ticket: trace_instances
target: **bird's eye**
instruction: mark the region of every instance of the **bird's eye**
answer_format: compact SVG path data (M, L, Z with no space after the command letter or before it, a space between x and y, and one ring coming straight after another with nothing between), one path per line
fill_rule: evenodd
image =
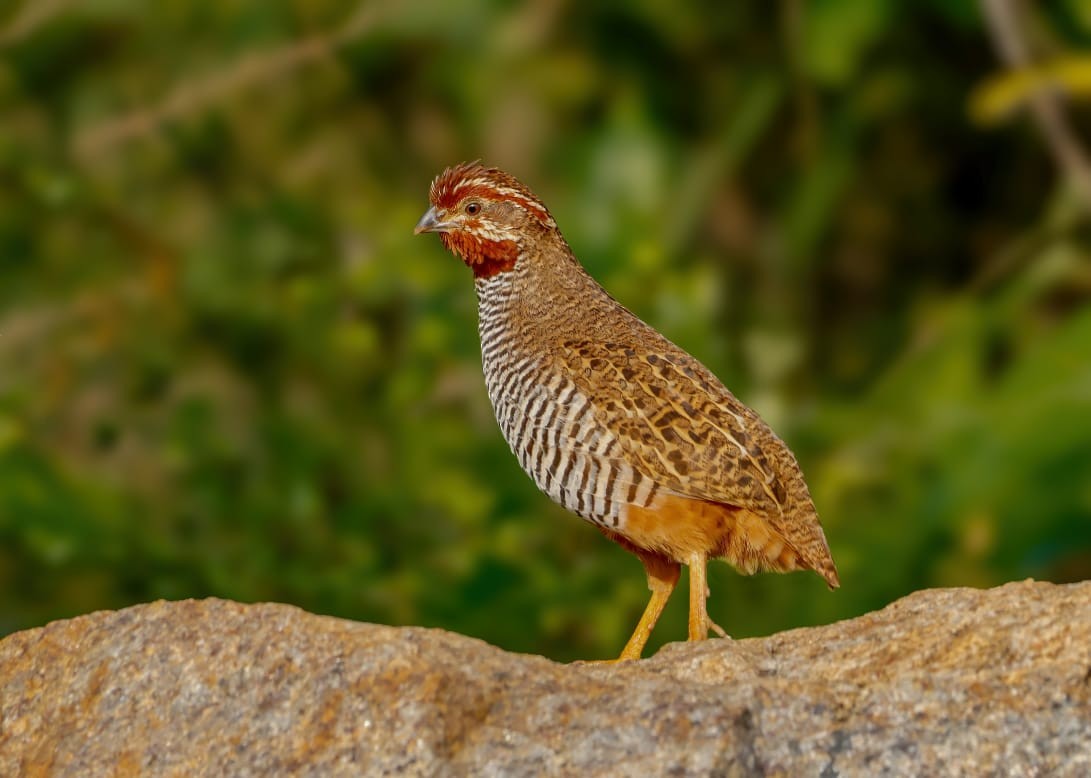
M478 213L481 209L480 203L476 202L470 202L464 207L465 212L469 215L474 215Z

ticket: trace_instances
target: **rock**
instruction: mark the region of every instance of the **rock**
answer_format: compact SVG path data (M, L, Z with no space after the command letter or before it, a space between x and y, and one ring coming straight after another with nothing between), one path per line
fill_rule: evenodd
M986 591L963 589L922 591L858 619L756 639L671 645L649 660L621 665L557 664L540 657L509 654L479 641L438 630L376 626L312 615L282 604L243 605L219 600L150 603L116 612L99 612L9 636L0 643L0 776L257 775L839 775L1091 775L1091 582L1067 585L1025 582Z

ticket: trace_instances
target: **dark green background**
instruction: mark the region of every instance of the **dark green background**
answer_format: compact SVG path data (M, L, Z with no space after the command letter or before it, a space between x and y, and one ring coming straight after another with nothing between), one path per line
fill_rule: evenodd
M28 0L0 5L0 633L165 596L274 600L358 620L443 627L558 659L611 656L619 650L648 596L639 562L539 494L510 456L492 418L480 372L470 273L431 236L413 237L432 177L447 165L476 157L511 170L545 199L582 262L619 299L709 366L793 446L809 479L844 585L832 594L814 574L741 578L720 562L711 566L711 616L738 637L854 616L925 586L988 586L1029 576L1062 582L1091 578L1091 230L1088 203L1069 187L1024 111L987 127L968 118L975 91L1002 71L975 3L966 0L774 2L331 2L89 0L70 4ZM1088 56L1091 18L1080 0L1034 3L1022 29L1037 57ZM685 594L670 605L652 646L685 635ZM1087 103L1068 106L1077 136L1090 137Z

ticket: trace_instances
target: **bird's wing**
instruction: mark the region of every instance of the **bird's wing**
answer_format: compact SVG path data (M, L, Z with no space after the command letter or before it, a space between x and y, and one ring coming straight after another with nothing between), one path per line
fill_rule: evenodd
M752 410L743 405L699 362L668 342L648 346L573 340L564 341L559 350L572 378L587 396L596 398L595 409L600 421L616 435L621 449L632 466L665 488L680 495L734 505L766 517L778 526L790 500L785 482L795 480L785 467L799 469L787 448Z

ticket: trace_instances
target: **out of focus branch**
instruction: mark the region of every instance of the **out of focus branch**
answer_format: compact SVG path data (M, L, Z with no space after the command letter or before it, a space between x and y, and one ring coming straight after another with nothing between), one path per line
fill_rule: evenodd
M17 43L25 38L56 15L64 11L72 4L72 0L27 0L4 29L0 30L0 48Z
M361 35L373 25L377 18L377 4L362 2L357 10L341 28L333 32L309 37L272 50L244 55L241 59L224 70L179 84L158 104L105 120L76 133L72 146L78 158L92 159L118 145L147 135L169 122L198 113L240 91L284 77L287 73L329 56L336 47Z
M1063 175L1071 182L1087 209L1091 211L1091 163L1067 121L1061 100L1055 90L1038 89L1029 96L1028 103L1032 118L1043 137ZM995 47L1002 62L1011 70L1021 70L1030 66L1030 60L1017 13L1017 0L979 0Z

